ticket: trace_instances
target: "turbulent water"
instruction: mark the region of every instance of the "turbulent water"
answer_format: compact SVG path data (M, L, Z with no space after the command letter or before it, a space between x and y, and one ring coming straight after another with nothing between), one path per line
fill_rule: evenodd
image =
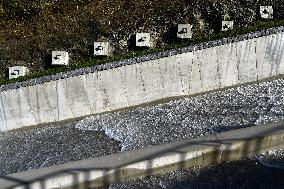
M121 150L129 150L196 137L203 135L272 122L275 122L284 120L284 81L283 79L244 87L240 87L223 91L175 101L151 107L137 108L132 110L106 114L87 118L79 122L41 128L36 128L31 130L6 133L0 133L0 175L8 174L21 171L59 164L81 159L85 159L117 152Z
M0 176L17 172L60 164L83 159L106 155L120 151L119 143L111 139L102 132L87 131L82 131L74 128L74 123L69 123L64 125L56 125L48 127L34 129L25 131L21 131L10 133L0 133Z
M258 85L253 85L231 89L221 92L217 92L205 95L170 102L152 107L140 108L132 110L106 114L87 118L77 123L76 128L84 130L95 131L104 131L106 135L121 142L122 150L130 150L158 144L171 142L229 130L268 123L280 121L284 119L284 80L278 80L270 82L262 83Z

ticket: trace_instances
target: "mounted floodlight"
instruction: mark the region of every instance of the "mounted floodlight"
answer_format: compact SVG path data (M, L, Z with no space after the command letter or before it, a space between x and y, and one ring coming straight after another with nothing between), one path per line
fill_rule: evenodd
M260 14L261 18L268 19L272 19L273 17L273 7L271 6L260 6Z
M234 22L232 21L222 21L222 26L221 31L227 31L231 29L233 29Z
M97 56L108 56L110 53L110 46L108 42L94 42L94 55Z
M177 37L180 38L192 38L192 25L188 24L179 24L178 27Z
M16 66L12 67L9 67L9 79L12 79L27 75L29 71L27 67L23 66Z
M136 36L136 46L139 47L149 47L151 46L150 39L150 33L137 33Z
M68 65L69 63L69 57L68 52L64 51L52 51L52 65Z

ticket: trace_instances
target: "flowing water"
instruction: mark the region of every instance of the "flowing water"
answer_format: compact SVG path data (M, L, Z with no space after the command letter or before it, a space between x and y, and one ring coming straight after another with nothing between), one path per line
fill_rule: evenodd
M137 108L130 110L94 116L89 117L78 122L74 122L60 125L55 125L47 127L15 132L3 133L0 136L0 175L11 174L11 173L64 163L76 160L91 158L96 156L100 156L126 150L131 150L159 144L183 140L209 134L273 122L284 121L284 79L231 89L223 91L174 101L150 107Z

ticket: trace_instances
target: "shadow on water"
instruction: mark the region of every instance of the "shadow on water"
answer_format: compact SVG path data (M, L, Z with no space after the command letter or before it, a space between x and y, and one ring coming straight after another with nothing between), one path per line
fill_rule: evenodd
M202 189L270 189L282 189L284 185L284 174L283 170L268 168L263 166L259 164L254 160L250 159L239 160L241 161L231 162L226 162L216 165L205 168L200 169L198 175L190 175L190 176L176 182L168 188L175 189L183 189L187 188Z

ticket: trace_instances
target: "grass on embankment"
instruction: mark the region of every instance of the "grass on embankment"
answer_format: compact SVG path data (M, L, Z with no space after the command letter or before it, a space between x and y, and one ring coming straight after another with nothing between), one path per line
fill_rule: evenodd
M273 21L259 22L251 26L247 27L235 28L232 30L209 35L204 35L200 34L191 39L186 39L182 40L178 39L174 40L172 43L161 48L152 48L144 50L139 50L133 51L123 54L110 57L100 58L92 58L84 59L80 60L76 63L68 66L47 68L47 70L30 73L29 75L15 79L4 79L0 80L0 85L24 81L44 76L51 75L62 72L64 72L81 68L93 66L110 62L122 60L145 55L153 53L160 52L167 50L179 48L208 41L216 40L228 37L232 37L248 33L279 26L284 26L284 20L271 20Z

